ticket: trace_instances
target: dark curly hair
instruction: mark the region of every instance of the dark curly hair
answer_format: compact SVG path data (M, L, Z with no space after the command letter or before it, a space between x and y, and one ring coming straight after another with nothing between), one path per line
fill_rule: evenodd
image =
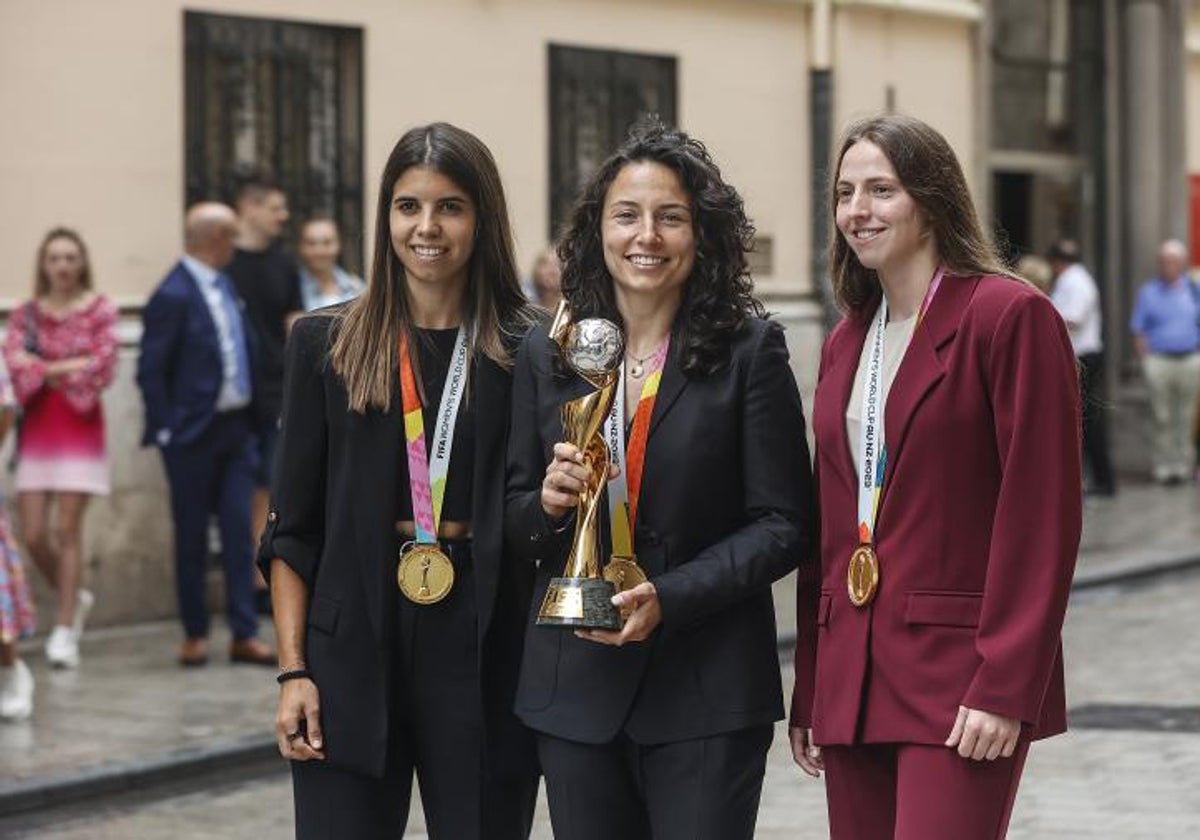
M655 116L636 122L623 145L601 165L582 190L556 247L562 266L562 292L575 317L604 317L621 324L613 286L604 258L601 231L601 213L610 186L624 166L640 162L654 162L667 167L676 174L690 198L696 246L695 264L684 288L680 311L677 316L673 344L681 368L688 377L711 375L729 360L731 339L748 317L765 317L764 306L753 296L746 255L752 246L755 229L745 213L743 199L725 180L703 144L683 132L666 126Z

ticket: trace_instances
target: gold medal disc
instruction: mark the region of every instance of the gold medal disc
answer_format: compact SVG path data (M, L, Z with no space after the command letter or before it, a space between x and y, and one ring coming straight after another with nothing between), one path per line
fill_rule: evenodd
M401 551L397 575L399 590L412 602L424 605L437 603L447 596L453 585L455 574L452 562L437 544L408 543Z
M880 575L877 555L871 545L861 545L853 553L848 564L847 581L848 592L851 603L857 607L863 607L871 602L878 588Z
M626 557L612 556L604 568L602 574L604 578L613 585L618 593L626 591L633 588L647 580L644 570L638 565L635 557ZM622 607L620 611L622 620L626 620L633 611L630 607Z

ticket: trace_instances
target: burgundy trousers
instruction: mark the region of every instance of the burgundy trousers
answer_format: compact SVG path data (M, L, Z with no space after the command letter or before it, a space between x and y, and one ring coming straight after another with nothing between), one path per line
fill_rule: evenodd
M831 840L1001 840L1005 837L1029 743L1021 743L1012 757L983 762L961 758L955 750L943 746L914 744L871 744L823 747Z

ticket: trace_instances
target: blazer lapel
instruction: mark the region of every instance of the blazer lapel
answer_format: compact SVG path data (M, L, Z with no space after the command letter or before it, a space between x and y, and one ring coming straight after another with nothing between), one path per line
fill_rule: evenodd
M899 461L905 440L911 428L914 415L929 393L945 376L945 369L939 357L939 350L954 337L966 307L978 282L978 277L964 278L947 274L921 323L917 326L888 396L885 420L885 441L887 449L884 495Z
M485 355L479 354L473 366L469 398L475 413L472 499L474 540L473 552L478 631L481 640L490 625L500 578L502 555L494 558L486 553L493 547L502 545L502 514L490 511L503 511L505 465L511 398L511 376Z
M347 422L351 430L353 473L359 486L372 488L372 492L364 494L354 509L358 547L362 557L363 583L370 621L380 642L390 636L392 611L386 608L385 599L396 597L396 583L387 575L392 569L391 561L397 552L398 544L395 531L401 428L398 397L388 412L369 410L366 415L350 413Z
M823 392L820 404L831 406L835 416L822 419L832 429L833 451L828 455L835 472L852 487L857 487L856 471L851 447L858 444L849 440L846 425L846 414L860 357L870 323L870 319L863 321L846 320L840 348L837 357L825 373L818 387Z
M688 380L678 363L676 351L668 352L665 360L658 392L655 401L648 437L652 436L664 417L671 409L688 384Z

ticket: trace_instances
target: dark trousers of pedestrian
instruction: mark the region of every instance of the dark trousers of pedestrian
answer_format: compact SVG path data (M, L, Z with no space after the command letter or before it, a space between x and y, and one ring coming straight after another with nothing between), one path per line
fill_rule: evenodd
M582 744L542 734L538 736L539 755L545 780L555 840L752 840L773 727L768 725L699 739L656 745L638 745L622 735L612 742L599 745Z
M228 623L235 641L257 636L257 616L254 608L250 506L257 458L252 424L246 411L218 413L200 438L189 444L169 445L161 449L169 485L175 534L177 600L186 635L190 638L207 638L209 631L209 617L206 601L206 576L209 552L208 529L211 514L217 514L224 574Z
M533 807L532 795L524 802L488 797L485 809L484 735L478 664L477 620L469 542L449 543L456 579L448 596L437 604L416 605L399 595L397 641L393 659L397 689L389 731L389 750L382 779L316 762L292 762L297 840L393 840L403 836L408 819L414 771L418 783L428 837L432 840L527 840Z
M824 747L825 779L831 840L934 840L938 838L970 840L1004 840L1028 748L1028 743L1019 745L1013 757L981 762L962 758L956 751L940 745L906 744L872 744Z
M1110 495L1116 490L1115 480L1109 454L1107 419L1108 408L1106 404L1104 382L1104 356L1102 352L1079 356L1082 403L1082 438L1084 459L1091 473L1091 488L1096 492Z

